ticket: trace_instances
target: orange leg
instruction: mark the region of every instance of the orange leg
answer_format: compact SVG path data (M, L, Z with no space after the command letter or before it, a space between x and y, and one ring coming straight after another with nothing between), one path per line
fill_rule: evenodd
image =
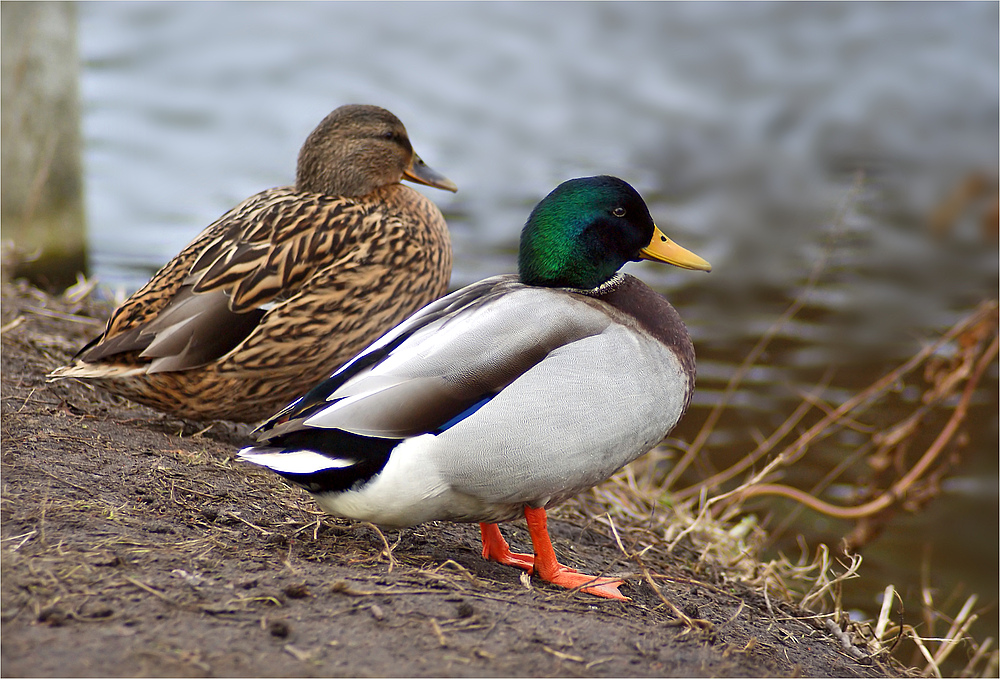
M496 524L486 523L480 523L483 547L482 554L485 559L497 561L502 564L520 567L531 573L533 569L534 557L528 554L512 553L508 544L500 532Z
M571 589L585 585L581 591L607 598L629 600L618 591L621 580L592 576L580 573L574 569L559 564L547 531L547 518L544 508L535 509L526 507L524 511L535 552L534 556L511 552L508 544L501 534L496 524L480 523L483 546L483 557L506 565L517 566L531 573L537 573L543 580Z
M582 591L598 596L612 599L629 600L618 591L621 580L586 575L558 563L547 529L547 518L544 508L531 508L526 506L524 511L534 548L534 570L542 579L557 585L571 589L583 586Z

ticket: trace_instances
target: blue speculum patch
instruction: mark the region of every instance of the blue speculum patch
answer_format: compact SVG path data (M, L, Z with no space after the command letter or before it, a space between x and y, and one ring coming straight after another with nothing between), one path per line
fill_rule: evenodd
M496 394L490 394L470 406L435 429L434 433L441 433L447 430L473 414L490 401Z

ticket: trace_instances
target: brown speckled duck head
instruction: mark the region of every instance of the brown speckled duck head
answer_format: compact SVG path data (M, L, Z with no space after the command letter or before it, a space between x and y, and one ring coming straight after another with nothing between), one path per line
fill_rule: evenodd
M458 187L449 179L432 169L414 152L403 123L389 111L373 105L346 105L336 109L323 119L307 138L298 155L296 187L300 191L320 193L337 196L358 197L364 196L381 187L397 183L403 179L454 192Z

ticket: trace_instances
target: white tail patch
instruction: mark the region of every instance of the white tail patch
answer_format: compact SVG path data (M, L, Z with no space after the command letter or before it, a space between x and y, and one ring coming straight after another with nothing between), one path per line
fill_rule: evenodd
M278 473L293 474L313 474L327 470L344 468L356 464L356 460L330 457L308 450L290 450L286 449L249 447L240 450L237 456L242 460L266 467Z

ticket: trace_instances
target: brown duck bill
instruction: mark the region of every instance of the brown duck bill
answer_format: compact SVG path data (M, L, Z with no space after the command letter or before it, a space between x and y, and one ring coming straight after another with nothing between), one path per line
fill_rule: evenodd
M446 177L434 170L429 166L414 152L409 166L404 171L404 178L414 182L453 192L457 192L458 188L456 184Z

